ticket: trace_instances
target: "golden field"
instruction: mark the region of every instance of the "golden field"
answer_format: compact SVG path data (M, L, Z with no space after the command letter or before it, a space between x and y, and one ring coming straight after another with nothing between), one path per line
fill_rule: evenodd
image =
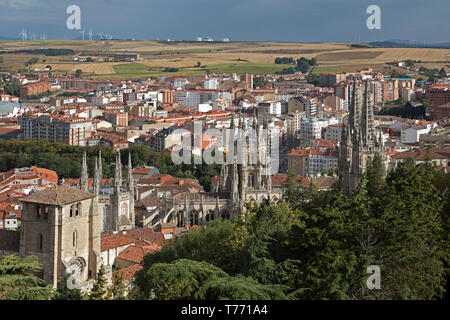
M54 72L63 73L72 73L80 68L86 76L93 76L136 77L148 75L160 75L165 67L178 68L180 73L206 72L208 70L217 72L224 71L263 73L281 69L286 66L274 65L274 61L276 57L310 58L315 57L319 65L319 70L356 70L366 67L371 67L379 71L384 71L389 68L385 63L409 59L423 61L419 66L450 69L450 49L408 48L355 48L347 43L288 43L266 42L232 42L226 43L139 41L88 41L49 40L45 41L8 41L0 42L0 51L47 48L60 48L73 49L77 56L105 57L109 54L119 52L138 52L143 59L130 67L131 73L126 68L115 66L127 64L122 62L97 62L83 63L71 61L72 56L62 56L52 57L41 55L17 54L3 54L2 70L18 71L25 68L24 64L33 57L38 57L40 61L31 68L40 68L50 64ZM195 67L199 61L204 68Z

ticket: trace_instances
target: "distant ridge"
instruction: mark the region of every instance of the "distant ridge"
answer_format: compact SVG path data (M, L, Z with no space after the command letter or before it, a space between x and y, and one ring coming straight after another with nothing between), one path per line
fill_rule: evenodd
M401 40L397 41L381 41L371 42L367 44L377 47L386 48L439 48L450 49L450 43L446 43L424 44L409 44L409 40Z
M0 36L0 41L16 41L21 39L18 38L14 38L10 37Z

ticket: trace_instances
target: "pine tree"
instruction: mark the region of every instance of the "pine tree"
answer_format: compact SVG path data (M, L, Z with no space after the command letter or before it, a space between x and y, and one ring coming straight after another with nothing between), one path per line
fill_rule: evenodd
M365 173L367 180L367 189L369 197L374 197L380 192L384 185L385 181L385 168L381 156L377 154L369 164L367 168Z
M51 298L53 294L53 288L45 283L43 280L35 276L35 273L41 271L42 267L38 262L36 256L29 256L22 258L13 254L1 258L0 263L0 300L4 299L9 300L47 300Z
M68 283L70 276L71 275L67 274L64 277L63 281L60 282L55 293L54 299L57 300L83 300L83 295L80 289L74 288L70 289L68 285Z
M413 161L409 159L388 175L385 201L386 207L380 218L379 231L383 236L379 245L378 257L382 278L381 299L434 299L442 297L445 291L445 263L448 263L448 241L442 240L443 224L441 212L443 203L432 183L434 175L434 169L428 162L414 166Z
M106 300L109 298L106 284L105 271L104 266L102 265L99 270L97 277L97 278L94 283L93 287L89 295L89 299L92 300Z
M114 280L114 282L112 286L108 289L108 294L112 299L117 300L125 300L126 298L126 288L124 278L124 274L121 272L114 272L113 276Z

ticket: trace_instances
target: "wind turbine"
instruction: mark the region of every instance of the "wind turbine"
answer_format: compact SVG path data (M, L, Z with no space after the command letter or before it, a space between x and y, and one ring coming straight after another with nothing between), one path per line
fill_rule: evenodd
M101 32L97 34L99 36L99 40L103 40L103 32Z
M19 36L21 36L22 40L23 41L27 40L27 34L24 28L23 28L21 32L20 31Z
M93 34L91 29L90 29L88 34L89 36L89 40L93 40L92 39Z
M83 29L83 30L79 32L82 34L82 39L84 42L85 38L85 31L87 30Z

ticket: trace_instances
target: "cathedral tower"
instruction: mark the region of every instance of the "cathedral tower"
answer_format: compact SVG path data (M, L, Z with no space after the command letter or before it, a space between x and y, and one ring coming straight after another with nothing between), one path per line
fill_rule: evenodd
M344 178L344 187L348 194L352 193L358 185L362 175L366 169L369 162L378 154L384 159L384 148L381 136L377 137L375 127L373 109L372 94L370 88L370 84L367 80L364 84L358 83L355 77L354 84L352 103L350 107L350 115L346 120L346 124L342 134L339 159L339 166Z

